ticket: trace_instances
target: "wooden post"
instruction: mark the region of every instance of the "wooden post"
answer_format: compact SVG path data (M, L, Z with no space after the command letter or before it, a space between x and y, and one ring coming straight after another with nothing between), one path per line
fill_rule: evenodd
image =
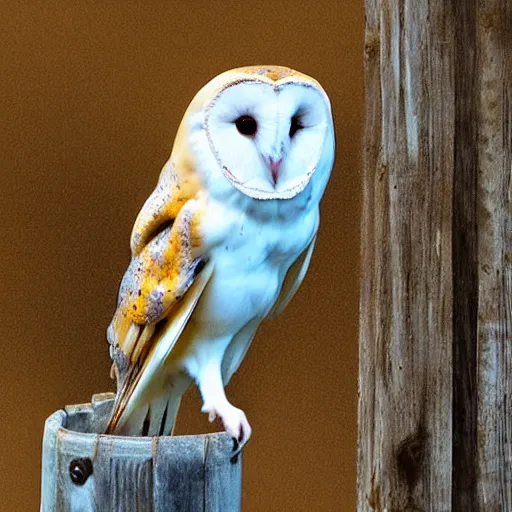
M41 512L110 512L114 511L163 512L240 512L241 492L241 460L231 463L230 456L233 445L232 439L225 433L192 436L162 437L122 437L96 434L103 431L113 404L113 394L93 395L92 403L68 407L55 413L46 420L43 445L42 486Z
M512 33L512 1L506 0L366 0L366 113L360 345L358 481L358 510L455 512L512 511Z

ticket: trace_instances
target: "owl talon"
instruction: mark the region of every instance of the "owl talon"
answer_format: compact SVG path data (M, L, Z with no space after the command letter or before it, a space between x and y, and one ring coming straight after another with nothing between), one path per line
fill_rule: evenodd
M234 438L233 437L234 444L233 448L233 452L231 456L231 462L236 463L238 460L238 458L246 444L249 438L244 439L238 440Z
M221 407L203 406L202 412L208 413L210 422L214 420L217 416L221 420L225 430L235 441L234 453L232 455L232 459L236 459L244 447L251 436L252 430L244 412L228 403Z

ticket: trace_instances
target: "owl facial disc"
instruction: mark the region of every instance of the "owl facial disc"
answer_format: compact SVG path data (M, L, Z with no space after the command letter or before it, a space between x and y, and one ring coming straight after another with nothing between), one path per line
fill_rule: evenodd
M232 79L216 89L204 105L204 126L210 148L222 172L235 188L254 199L289 199L297 195L306 187L315 171L321 157L331 120L330 106L326 94L317 82L304 75L296 74L287 68L265 68L236 69ZM262 69L266 72L259 73L253 69Z

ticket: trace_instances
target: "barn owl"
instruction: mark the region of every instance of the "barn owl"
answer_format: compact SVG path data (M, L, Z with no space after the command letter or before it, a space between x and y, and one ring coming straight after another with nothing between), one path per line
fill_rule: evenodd
M200 90L187 109L178 131L170 158L163 168L156 187L143 206L135 222L131 236L132 259L121 282L116 311L107 331L117 388L115 404L106 432L123 435L166 435L171 433L182 395L193 381L198 386L203 402L202 411L208 414L211 421L219 417L225 429L238 443L238 452L251 436L251 428L245 414L228 401L224 388L241 363L262 321L279 314L292 298L307 272L319 226L319 204L328 180L334 160L334 132L329 98L316 80L289 68L274 66L253 66L227 71L212 80Z

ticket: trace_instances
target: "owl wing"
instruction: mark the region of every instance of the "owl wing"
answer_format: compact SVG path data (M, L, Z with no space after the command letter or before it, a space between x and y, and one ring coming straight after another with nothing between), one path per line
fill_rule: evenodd
M289 303L297 291L305 276L309 267L316 240L316 231L315 234L308 245L289 268L286 275L278 298L268 315L267 318L272 319L279 315Z
M199 186L192 176L185 177L178 175L170 160L163 167L155 189L146 201L138 215L132 230L130 243L133 256L137 255L156 234L167 226L173 223L185 203L196 196Z
M162 365L187 323L213 271L212 266L203 250L201 238L202 201L196 197L188 198L184 195L173 193L179 185L176 178L163 171L157 187L143 207L135 223L131 239L132 259L121 283L117 308L108 330L113 369L117 382L117 394L114 408L106 433L116 433L118 428L131 415L141 393L147 386L151 376Z

